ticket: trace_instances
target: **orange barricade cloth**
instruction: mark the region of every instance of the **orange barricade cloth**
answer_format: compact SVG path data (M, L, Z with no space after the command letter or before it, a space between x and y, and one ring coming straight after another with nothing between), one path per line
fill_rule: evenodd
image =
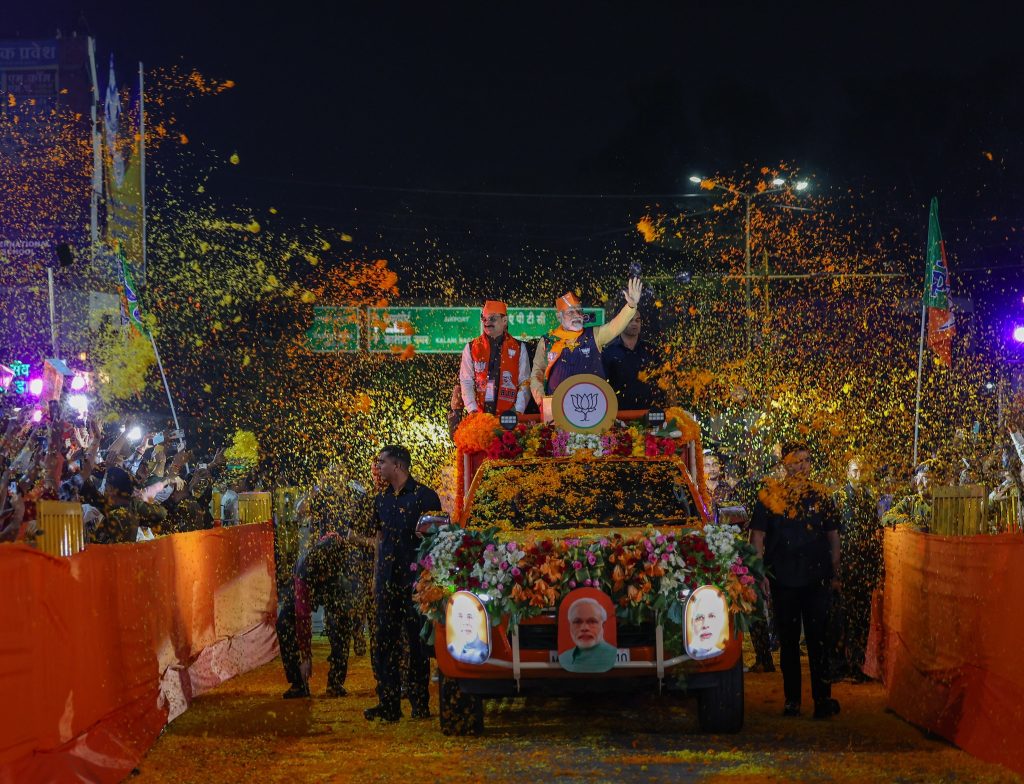
M887 530L884 547L885 579L880 601L875 602L869 663L877 665L888 691L888 706L902 717L945 738L979 758L1000 763L1024 774L1024 685L1024 625L1019 621L1024 614L1024 535L1008 534L960 537L931 535L908 530Z
M192 698L233 676L267 662L278 654L273 622L276 611L272 526L264 523L174 535L136 544L93 546L68 558L55 558L23 545L0 545L0 580L6 596L0 608L0 782L117 782L128 776L168 722L183 712Z

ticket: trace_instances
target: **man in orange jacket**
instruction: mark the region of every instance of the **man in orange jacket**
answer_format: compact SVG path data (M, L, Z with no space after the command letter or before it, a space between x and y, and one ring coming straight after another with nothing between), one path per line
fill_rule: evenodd
M530 368L526 346L508 334L507 308L504 302L487 300L481 312L482 334L467 344L463 351L459 377L462 397L467 413L479 411L495 414L500 414L513 409L521 414L526 408Z

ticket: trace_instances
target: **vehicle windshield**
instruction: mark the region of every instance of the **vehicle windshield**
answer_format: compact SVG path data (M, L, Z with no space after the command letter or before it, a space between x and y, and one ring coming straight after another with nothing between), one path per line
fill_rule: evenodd
M538 458L529 460L484 463L472 500L466 524L475 527L495 525L517 529L551 529L585 527L641 527L649 525L691 525L698 522L699 514L684 475L685 468L680 461L669 458L598 458L590 460L567 458Z

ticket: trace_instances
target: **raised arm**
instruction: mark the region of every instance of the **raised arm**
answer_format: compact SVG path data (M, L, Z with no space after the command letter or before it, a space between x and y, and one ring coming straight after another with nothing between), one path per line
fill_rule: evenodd
M642 291L642 282L640 278L630 278L626 289L623 293L625 297L625 305L609 323L594 328L594 337L599 349L603 348L610 341L619 336L636 314L637 308Z

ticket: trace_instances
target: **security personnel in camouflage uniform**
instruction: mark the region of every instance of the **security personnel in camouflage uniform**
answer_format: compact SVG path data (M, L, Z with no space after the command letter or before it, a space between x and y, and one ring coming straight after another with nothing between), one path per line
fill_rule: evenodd
M121 467L111 467L105 472L104 497L105 502L102 520L88 531L88 541L92 544L136 543L140 524L156 527L163 522L167 515L166 509L160 505L147 503L133 497L134 488L131 475Z

